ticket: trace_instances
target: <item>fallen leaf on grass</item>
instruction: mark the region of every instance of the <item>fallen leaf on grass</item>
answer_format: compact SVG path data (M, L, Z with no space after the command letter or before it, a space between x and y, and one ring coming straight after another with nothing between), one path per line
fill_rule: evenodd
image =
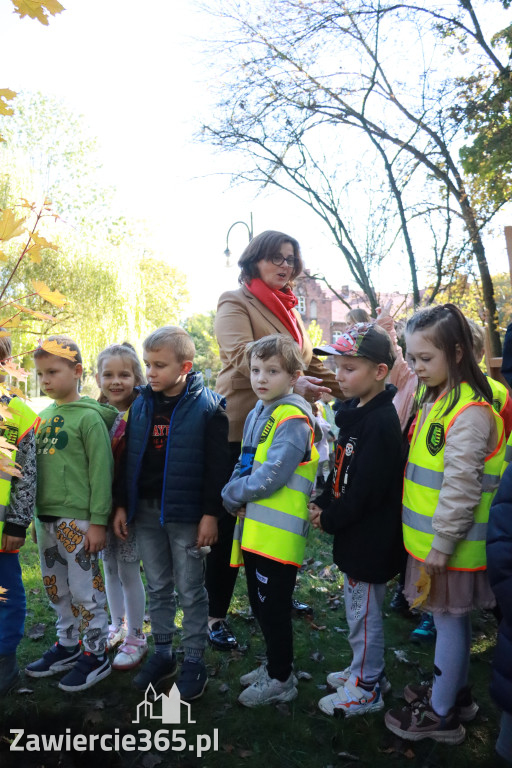
M34 690L29 688L21 688L16 690L17 693L23 695L29 695L34 693Z
M324 655L319 652L320 651L316 651L312 653L311 653L310 657L313 661L317 662L321 662L325 659Z
M338 757L341 757L349 759L355 761L360 761L359 757L350 753L346 752L342 752L338 753Z
M227 693L230 689L229 685L225 683L223 683L219 686L218 691L218 692L222 694Z
M40 589L36 588L33 588L29 590L30 594L34 594L36 595L40 593Z
M333 573L333 566L328 566L319 571L318 576L319 579L327 580L332 582L336 581L337 577L335 573Z
M347 629L336 626L332 628L337 632L340 633L347 633L348 630Z
M27 634L28 637L33 640L37 640L41 639L44 635L46 628L46 624L42 623L37 623L30 628Z
M296 675L299 680L308 680L308 681L312 679L312 675L308 672L304 671L298 671Z
M394 754L401 755L408 759L415 759L415 754L410 747L404 748L398 746L391 746L387 748L379 751L385 754Z

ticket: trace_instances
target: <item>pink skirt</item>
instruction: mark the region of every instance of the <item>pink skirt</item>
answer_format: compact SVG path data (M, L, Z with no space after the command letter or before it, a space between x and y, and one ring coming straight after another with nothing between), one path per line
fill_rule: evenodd
M472 571L462 571L448 570L444 574L432 576L430 592L426 602L419 609L433 613L449 613L457 615L464 615L475 609L490 609L497 603L490 586L486 570ZM420 577L420 568L423 563L408 555L404 592L406 598L410 605L418 595L415 583Z

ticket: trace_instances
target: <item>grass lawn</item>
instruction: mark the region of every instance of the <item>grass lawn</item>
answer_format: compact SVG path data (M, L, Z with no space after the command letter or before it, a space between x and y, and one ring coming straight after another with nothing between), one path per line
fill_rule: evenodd
M471 676L480 711L475 722L468 725L466 742L458 747L443 746L427 740L416 744L399 742L384 728L382 712L347 720L325 718L317 708L317 700L325 694L325 674L345 667L350 661L342 596L343 587L338 570L331 568L331 540L313 531L306 552L308 563L299 576L297 596L315 606L315 624L302 619L294 620L296 669L309 674L299 681L299 695L294 703L248 711L237 704L240 675L256 667L264 649L262 636L249 614L243 572L238 580L231 623L244 648L242 653L223 654L208 649L206 659L211 677L204 696L190 706L195 723L164 727L159 720L132 724L142 695L130 686L134 673L113 672L108 678L81 694L68 694L57 689L58 676L38 680L24 677L19 690L0 701L0 768L139 768L170 767L234 768L239 766L277 768L315 767L406 766L465 768L472 766L495 768L501 764L494 751L499 715L487 693L497 624L491 616L474 615ZM99 750L80 752L9 751L10 729L25 729L26 734L61 734L68 728L70 734L134 733L141 728L174 728L185 730L186 751L130 751L120 748L110 752ZM432 674L432 649L410 645L407 639L416 621L388 613L387 606L394 587L390 584L386 607L387 674L394 688L387 698L388 706L403 706L401 695L405 683L425 680ZM19 650L20 667L40 656L55 640L54 617L41 583L36 547L29 541L21 553L28 604L25 636ZM218 751L205 751L201 758L188 746L196 743L196 736L213 735L217 729ZM35 641L27 635L35 624L45 624L44 635Z

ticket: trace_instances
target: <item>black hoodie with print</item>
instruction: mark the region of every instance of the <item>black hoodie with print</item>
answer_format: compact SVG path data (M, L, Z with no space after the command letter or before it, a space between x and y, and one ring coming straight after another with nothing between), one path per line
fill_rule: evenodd
M336 422L340 429L336 446L335 467L328 480L325 491L314 502L323 510L320 520L323 531L334 535L333 559L340 569L354 579L371 583L384 583L396 575L404 565L404 552L401 519L401 508L403 479L402 438L399 420L392 401L396 389L389 388L378 394L363 406L357 408L358 400L347 402L337 415Z

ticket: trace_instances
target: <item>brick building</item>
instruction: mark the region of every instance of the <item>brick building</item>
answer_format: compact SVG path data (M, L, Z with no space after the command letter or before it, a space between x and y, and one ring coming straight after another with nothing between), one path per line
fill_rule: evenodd
M309 271L305 270L295 281L294 292L299 301L298 308L306 328L314 319L322 329L324 341L333 342L347 328L346 317L349 310L332 291L319 281L308 277ZM382 306L391 301L391 313L394 317L397 313L402 314L412 309L412 303L409 296L395 292L391 293L382 293L379 295ZM359 308L364 309L370 314L370 305L365 295L360 291L350 290L348 286L342 286L339 292L352 309Z

